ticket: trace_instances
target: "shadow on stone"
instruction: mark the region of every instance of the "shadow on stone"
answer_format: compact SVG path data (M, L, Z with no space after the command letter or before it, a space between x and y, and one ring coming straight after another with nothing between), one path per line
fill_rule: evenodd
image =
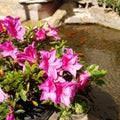
M89 94L91 103L91 110L88 115L88 120L118 120L119 118L118 106L117 105L113 99L112 96L111 96L107 93L101 90L100 88L96 87L92 87L92 88Z

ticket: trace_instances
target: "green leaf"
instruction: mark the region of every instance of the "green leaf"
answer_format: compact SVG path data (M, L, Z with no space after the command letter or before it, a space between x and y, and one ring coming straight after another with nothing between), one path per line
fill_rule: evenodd
M27 71L31 72L31 68L30 64L26 61L25 62L25 67Z
M54 105L57 109L62 110L62 109L59 105L55 104Z
M83 113L84 112L83 107L81 104L77 103L75 105L75 112L79 114L79 113Z
M52 105L52 101L50 100L45 100L40 103L42 104L47 104L50 103L48 104Z
M39 20L38 27L38 28L42 28L44 24L40 21Z
M31 66L26 60L25 64L26 72L29 73L29 74L34 72L37 67L37 66L38 65L34 64Z
M26 94L27 92L25 90L21 89L20 94L20 96L24 102L25 101L27 100Z
M104 75L108 74L107 73L107 70L101 70L101 74Z
M21 82L18 87L19 90L23 89L23 84Z
M44 72L42 69L38 74L37 76L39 77L37 78L41 77Z
M26 112L22 109L20 109L14 112L17 114L20 114Z
M31 68L32 73L35 69L36 68L37 68L36 64L33 64Z
M100 86L104 85L106 83L102 80L96 80L95 83Z
M96 65L97 64L94 64L89 66L86 68L90 71L94 69Z
M92 79L93 77L92 81L93 79L96 80L105 76L107 72L106 70L99 70L99 66L98 66L94 64L95 65L92 65L88 67L87 68L88 72L89 70L89 75L90 75Z
M2 115L0 115L0 120L5 120L6 116Z
M15 97L15 101L17 102L20 98L20 93L16 92Z

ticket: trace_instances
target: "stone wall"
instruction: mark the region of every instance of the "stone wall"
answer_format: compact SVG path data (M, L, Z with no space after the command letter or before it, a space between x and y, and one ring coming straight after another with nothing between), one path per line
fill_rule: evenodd
M0 0L0 3L18 3L19 0Z
M25 4L24 3L20 4L19 1L20 0L0 0L0 16L4 16L11 15L15 17L19 17L23 20L27 20L29 19L34 20L38 20L51 16L62 3L60 2L63 0L54 0L50 2L42 3L34 3L36 4L32 3L33 4L29 3Z
M20 17L22 21L23 20L26 20L27 19L26 16L25 11L23 6L19 4L19 0L0 0L0 16L3 17L9 15L13 16L14 17Z

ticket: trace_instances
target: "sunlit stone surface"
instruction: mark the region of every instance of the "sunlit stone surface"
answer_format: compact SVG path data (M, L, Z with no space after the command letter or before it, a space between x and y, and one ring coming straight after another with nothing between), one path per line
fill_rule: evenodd
M44 3L52 1L55 1L53 0L19 0L19 3Z

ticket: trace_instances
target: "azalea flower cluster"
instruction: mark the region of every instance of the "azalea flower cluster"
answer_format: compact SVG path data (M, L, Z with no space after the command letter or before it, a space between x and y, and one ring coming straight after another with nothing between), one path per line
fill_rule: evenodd
M7 33L7 34L9 37L9 39L3 39L0 44L0 51L1 59L4 58L11 57L14 62L15 60L18 64L18 65L22 67L22 71L24 72L26 70L25 65L25 61L29 61L27 62L32 66L34 64L38 64L39 69L40 67L38 60L40 58L40 54L39 53L35 47L35 42L38 41L38 42L41 41L46 40L47 36L53 37L54 39L58 40L62 39L58 36L57 29L52 27L49 24L48 27L48 31L47 31L43 28L34 27L32 31L34 33L33 38L32 44L25 47L23 51L19 51L17 47L15 47L14 42L21 42L21 43L25 41L24 37L26 33L26 29L21 25L20 18L14 18L11 16L5 16L7 17L3 20L0 20L0 33L1 35ZM0 103L4 102L4 100L8 99L9 95L6 93L0 88ZM10 106L10 114L7 115L6 120L13 120L14 118L14 114L13 116L12 111L15 109ZM43 55L45 51L42 51L41 51L41 53L43 52ZM3 72L2 70L1 68L1 72ZM12 40L10 40L11 37ZM44 66L47 67L47 65ZM49 55L49 52L48 53ZM54 61L53 62L54 64ZM1 75L2 77L2 74Z
M71 104L72 100L73 99L75 95L78 90L79 89L84 90L84 88L89 78L89 76L88 71L85 71L77 76L77 71L81 69L83 65L78 62L78 58L76 54L73 54L73 50L71 49L66 48L66 53L63 53L62 58L63 59L56 58L55 56L56 51L55 50L49 51L51 52L41 51L42 60L39 67L43 69L47 75L47 78L44 83L43 83L38 87L43 90L42 91L41 100L49 100L49 99L56 104L65 104L63 105L68 106ZM69 72L69 73L72 77L72 78L69 82L68 80L64 78L64 72ZM76 79L78 80L75 80Z
M40 100L41 101L51 101L55 104L63 105L67 107L72 103L74 97L78 91L79 90L84 91L86 84L87 84L90 77L88 70L81 70L84 66L80 63L78 55L74 53L74 52L71 48L67 48L62 46L60 50L63 52L59 53L59 47L57 46L58 42L60 47L62 44L62 42L61 38L58 34L58 33L57 29L47 24L48 27L47 30L41 26L40 27L36 26L31 29L26 28L21 25L20 18L14 18L11 16L7 16L3 19L5 20L0 20L0 59L7 60L11 63L5 66L3 70L4 63L5 64L9 62L4 62L2 63L3 65L0 69L0 81L3 81L3 82L0 82L0 107L6 101L10 98L10 101L17 101L18 97L19 96L25 103L28 99L27 94L30 90L30 82L31 82L27 77L28 82L17 81L15 78L15 81L12 80L12 83L15 84L15 88L12 90L9 90L9 86L12 89L9 85L5 87L6 83L4 83L4 80L5 79L9 81L9 77L5 77L5 75L8 76L7 75L11 77L13 74L17 74L16 76L21 79L26 79L21 75L25 75L28 77L33 80L32 76L35 75L38 77L34 77L37 81L33 87L32 90L33 91L35 86L35 90L40 91L41 91ZM14 102L10 102L9 106L7 106L8 110L5 114L6 116L6 120L15 120L15 110L16 105ZM55 44L48 50L44 50L44 46L42 49L42 44L49 44L51 40L49 39L53 40ZM26 72L28 68L26 65L26 61L29 65L31 70L32 68L33 69L35 64L37 69L34 73L30 74L32 70L30 72ZM16 86L19 82L19 84L18 88L23 90L17 90ZM15 94L12 95L11 91ZM30 75L26 75L26 73L28 74ZM25 87L23 85L24 83ZM20 78L19 76L20 73Z

